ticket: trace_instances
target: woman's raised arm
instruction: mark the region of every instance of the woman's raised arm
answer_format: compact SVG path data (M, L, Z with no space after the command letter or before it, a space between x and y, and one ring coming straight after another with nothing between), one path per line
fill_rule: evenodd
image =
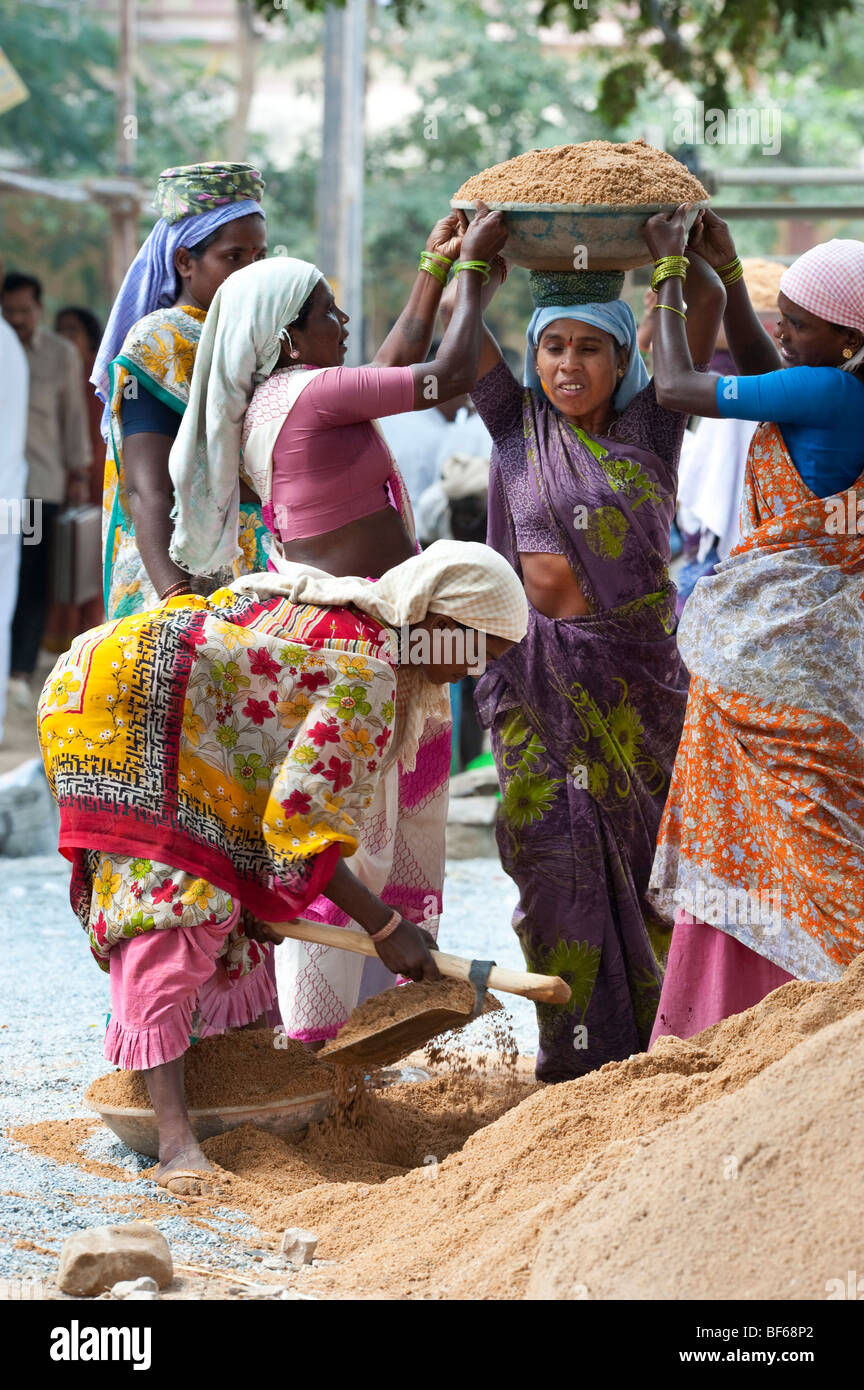
M482 317L485 304L501 279L498 272L491 273L486 285L480 272L467 270L458 274L451 315L434 361L415 364L412 368L415 388L414 409L427 409L460 394L470 392L477 379L482 347L487 339ZM507 231L504 213L491 211L479 201L476 216L463 237L460 260L480 260L490 265L506 243Z
M716 401L717 373L696 372L691 355L690 342L691 332L702 361L711 354L716 336L722 299L708 300L707 278L719 285L718 278L709 271L704 279L697 270L692 285L688 274L688 307L685 312L682 279L676 275L663 279L657 288L657 304L652 312L655 320L652 342L655 390L658 403L667 409L712 418L721 416ZM644 229L644 236L655 261L662 257L683 255L687 237L685 221L687 207L686 203L669 215L660 213L649 219ZM704 329L696 323L700 312L700 300L707 305L707 323Z
M452 263L458 258L467 221L464 212L454 211L435 225L426 242L425 251L432 254L436 264L441 264L442 279L425 270L419 270L405 307L371 363L376 367L394 367L411 365L424 361L432 340L435 322L444 287L447 269L437 258L443 257Z

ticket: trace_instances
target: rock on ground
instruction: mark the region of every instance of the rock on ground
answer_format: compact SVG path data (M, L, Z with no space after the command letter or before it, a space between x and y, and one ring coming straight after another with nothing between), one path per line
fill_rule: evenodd
M173 1264L169 1246L163 1235L152 1225L142 1222L130 1223L92 1227L76 1232L65 1241L61 1252L58 1279L59 1286L65 1293L80 1296L94 1296L110 1290L119 1282L137 1280L149 1275L159 1287L167 1287L173 1280Z

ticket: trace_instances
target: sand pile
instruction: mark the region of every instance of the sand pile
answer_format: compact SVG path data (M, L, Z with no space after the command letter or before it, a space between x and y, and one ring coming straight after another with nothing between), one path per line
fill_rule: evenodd
M541 1299L824 1299L836 1279L845 1290L848 1270L861 1268L860 1210L864 1194L862 1091L864 1087L864 1012L859 1012L828 1027L757 1077L744 1089L667 1126L649 1139L610 1178L570 1209L544 1233L533 1266L527 1297ZM569 1194L565 1189L560 1201L566 1210Z
M836 985L789 984L751 1010L688 1042L662 1039L654 1051L605 1068L575 1082L540 1090L468 1140L459 1151L373 1187L368 1173L348 1185L333 1178L268 1210L267 1199L255 1201L254 1216L266 1225L272 1217L318 1230L320 1255L338 1263L314 1275L316 1292L393 1297L524 1297L541 1242L551 1225L572 1214L577 1226L582 1201L594 1190L599 1203L616 1171L670 1124L694 1113L707 1117L729 1096L734 1112L752 1081L818 1031L864 1007L864 959ZM773 1242L765 1255L768 1282L783 1264L779 1250L789 1219L785 1187L775 1205L767 1185L761 1195L774 1227ZM231 1196L248 1210L243 1178L265 1187L277 1158L272 1148L263 1168L252 1169L219 1149L212 1154L242 1180ZM806 1115L812 1104L806 1069L791 1060L786 1072L796 1085L785 1084L786 1103ZM698 1202L690 1223L679 1228L710 1249L719 1236L710 1220L698 1221ZM851 1109L827 1128L828 1144L841 1132L848 1163L847 1134L860 1121ZM827 1257L847 1239L832 1227L833 1211L828 1207L821 1239ZM664 1171L654 1167L642 1207L666 1182ZM610 1222L623 1232L628 1229L610 1204ZM666 1228L677 1196L669 1190ZM441 1155L429 1133L429 1155ZM781 1278L774 1286L778 1297L785 1296ZM720 1163L733 1150L721 1146ZM820 1050L807 1047L805 1061Z
M641 140L617 144L601 140L531 151L477 173L467 180L454 195L454 199L468 201L480 198L490 203L587 204L637 205L655 203L677 203L707 199L708 195L701 182L673 157Z
M321 1062L298 1042L266 1029L238 1031L202 1040L187 1051L184 1076L187 1105L192 1109L248 1104L253 1105L332 1090L334 1083L333 1068ZM84 1098L91 1104L150 1109L150 1101L143 1078L139 1072L117 1070L99 1078L91 1084Z
M525 1296L590 1297L824 1297L824 1282L856 1266L852 1246L864 1185L864 1120L859 1103L864 1070L864 956L834 985L790 983L750 1010L687 1041L663 1038L653 1050L561 1086L535 1089L511 1076L457 1074L374 1094L357 1129L326 1122L293 1146L249 1128L205 1142L205 1150L230 1176L223 1203L246 1212L276 1240L288 1224L316 1229L323 1265L305 1276L304 1290L325 1297L521 1298Z
M741 262L744 273L744 280L753 308L760 313L769 314L777 312L777 300L780 287L780 280L786 268L783 264L758 257L744 257Z

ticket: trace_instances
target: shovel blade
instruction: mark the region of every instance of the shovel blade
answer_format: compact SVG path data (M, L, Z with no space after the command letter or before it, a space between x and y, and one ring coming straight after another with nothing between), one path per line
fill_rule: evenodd
M323 1060L338 1065L357 1067L390 1065L423 1046L441 1033L464 1026L469 1020L469 1015L444 1007L426 1008L340 1047L338 1035L318 1056ZM496 998L487 992L484 1002L483 1014L499 1010L503 1007Z

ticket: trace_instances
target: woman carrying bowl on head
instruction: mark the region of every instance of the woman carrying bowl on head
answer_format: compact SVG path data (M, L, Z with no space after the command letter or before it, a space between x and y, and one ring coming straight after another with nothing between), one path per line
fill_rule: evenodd
M318 267L282 257L243 270L223 285L213 302L201 339L189 403L170 461L178 506L171 555L190 573L206 574L230 564L235 553L240 477L247 479L263 503L264 521L273 528L270 567L302 562L333 575L379 578L417 552L411 510L400 476L375 420L380 416L430 408L470 389L475 379L482 337L481 281L507 236L502 215L482 208L463 238L464 217L453 213L437 225L423 254L417 282L404 312L369 366L344 368L347 319ZM376 787L376 814L368 818L356 860L358 876L385 901L435 934L441 907L450 744L449 704L444 697L427 714L423 734L409 761L391 765ZM359 1000L393 983L392 975L338 951L286 942L277 954L281 1015L290 1035L318 1046L337 1033ZM425 362L448 265L458 254L455 309L435 359ZM338 904L322 901L309 905L308 917L345 926L350 920ZM347 657L342 699L354 699L358 688ZM387 742L384 734L366 750L370 767L377 766ZM327 763L335 752L323 744L320 757Z
M659 824L684 715L687 680L675 643L675 590L668 576L670 523L674 514L678 457L687 416L660 404L637 350L635 317L626 302L598 298L619 293L624 276L585 274L552 277L558 301L535 311L528 329L524 389L513 375L488 335L472 400L495 441L489 493L489 543L510 562L524 583L530 614L527 638L482 676L476 695L477 712L490 733L503 796L496 833L503 864L520 889L513 921L529 969L558 972L574 987L570 1006L538 1006L540 1041L536 1072L542 1081L565 1081L646 1047L659 1000L662 958L667 938L645 898ZM688 325L696 361L710 360L722 308L722 289L695 264L687 294L702 310ZM566 302L570 292L595 302Z
M860 665L864 628L864 539L856 527L856 505L864 480L864 242L832 240L804 253L781 277L775 344L752 309L728 227L711 212L686 246L685 210L650 220L645 235L652 253L673 268L683 252L712 266L726 287L725 329L738 376L696 373L686 337L681 282L675 273L661 283L654 341L655 380L659 399L669 408L706 416L760 421L750 445L742 506L740 542L713 575L699 581L684 612L678 638L691 679L685 724L651 878L651 898L675 925L655 1033L686 1036L749 1007L789 979L834 980L864 947L864 694Z
M442 541L391 570L380 582L332 577L308 566L286 564L282 573L245 576L207 599L189 594L84 634L58 662L39 700L39 737L51 788L60 808L60 849L73 863L71 898L98 962L111 976L111 1013L104 1053L114 1065L143 1072L160 1130L157 1181L178 1195L212 1192L215 1176L192 1131L184 1102L183 1066L191 1032L202 1038L253 1022L273 1001L266 924L301 916L320 894L344 910L374 939L382 968L418 980L438 979L429 934L358 880L342 857L355 854L368 820L377 816L377 787L392 765L415 758L427 711L438 709L442 683L463 679L468 663L439 659L431 635L470 629L483 635L489 654L503 652L525 631L526 605L520 586L505 563L482 545ZM402 626L412 635L409 653L425 646L422 665L403 665Z
M159 177L154 206L161 215L128 271L111 312L90 379L104 405L102 428L108 445L103 504L104 603L108 619L146 610L165 596L190 590L189 577L169 557L173 495L167 458L187 403L193 365L202 327L216 290L232 273L266 256L266 222L260 200L264 184L258 171L243 163L208 163L168 169ZM255 494L245 488L238 520L241 553L235 573L262 568L266 561L258 541L265 530Z

